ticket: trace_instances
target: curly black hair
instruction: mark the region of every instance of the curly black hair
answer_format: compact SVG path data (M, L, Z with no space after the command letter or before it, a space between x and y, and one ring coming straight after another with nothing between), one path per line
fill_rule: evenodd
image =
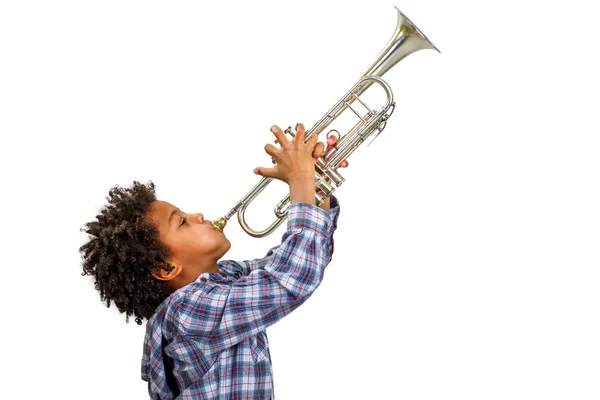
M94 221L88 222L79 230L90 235L89 240L79 248L83 260L82 265L83 269L82 276L89 275L95 277L95 287L100 293L100 298L109 308L112 300L121 313L125 313L127 324L131 315L135 315L135 322L140 326L144 318L149 319L159 305L171 292L165 283L154 278L151 273L161 270L170 271L173 267L168 261L171 256L170 249L160 241L158 228L148 217L147 212L152 202L156 200L155 185L150 181L146 186L134 180L132 188L123 188L118 185L111 188L107 197L109 204L102 209Z

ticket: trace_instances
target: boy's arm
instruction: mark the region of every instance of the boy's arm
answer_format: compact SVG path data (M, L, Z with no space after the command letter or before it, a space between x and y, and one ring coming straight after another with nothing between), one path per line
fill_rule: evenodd
M325 211L313 205L305 203L292 203L288 217L288 229L284 235L282 244L272 249L267 257L262 260L262 267L254 269L247 275L235 280L207 280L195 291L184 295L175 313L176 320L182 335L192 337L205 354L218 352L262 331L282 318L306 301L321 283L325 268L331 259L332 236L335 229L338 211Z
M272 255L273 253L280 245L271 248L264 257L251 260L242 261L242 262L230 260L223 261L218 263L219 269L227 275L239 277L250 274L252 270L264 267L264 260ZM331 233L337 229L337 221L339 213L339 201L335 196L331 195L319 208L327 212L328 216L332 221L331 227L333 230ZM329 235L331 239L327 251L329 255L328 263L330 262L333 251L333 236ZM282 244L285 240L288 232L283 233Z

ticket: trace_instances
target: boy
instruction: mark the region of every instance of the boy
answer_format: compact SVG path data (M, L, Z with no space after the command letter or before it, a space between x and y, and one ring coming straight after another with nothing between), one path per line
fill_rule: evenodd
M298 123L296 135L291 142L277 125L271 128L281 147L266 144L265 150L277 162L274 168L255 168L254 173L285 181L290 187L290 205L286 229L280 245L271 249L264 258L241 262L219 261L230 248L230 243L223 233L214 229L201 213L187 214L170 204L156 199L153 184L146 186L136 182L130 189L112 188L108 198L110 204L97 216L97 220L86 224L90 240L80 248L83 259L83 275L93 275L102 300L109 306L111 301L127 316L134 315L136 323L141 325L144 318L148 319L142 362L142 378L147 382L151 399L274 399L271 366L266 329L306 301L319 285L333 252L333 234L336 229L339 210L337 199L333 196L319 207L315 207L314 188L314 160L327 152L314 134L305 144L305 127ZM332 136L327 143L332 146L335 140Z

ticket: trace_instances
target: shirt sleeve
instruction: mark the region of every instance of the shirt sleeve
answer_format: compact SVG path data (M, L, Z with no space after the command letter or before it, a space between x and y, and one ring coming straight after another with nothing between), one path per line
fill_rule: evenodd
M195 344L206 354L219 352L257 334L276 322L305 302L321 283L325 269L332 257L333 243L332 235L336 228L339 209L326 211L307 203L292 203L289 208L287 227L280 245L271 249L264 259L251 261L247 268L251 269L248 274L233 280L207 280L202 287L190 293L186 293L176 311L175 316L182 335L193 337Z
M240 261L227 260L218 263L219 269L227 275L240 277L250 274L252 270L264 267L264 260L272 255L279 246L279 245L270 249L266 254L264 258L260 258L239 262ZM339 214L339 201L334 195L330 195L330 210L323 210L332 222L330 226L330 232L326 232L329 239L327 252L330 256L327 264L331 261L331 257L334 248L333 233L337 228L337 221ZM283 243L289 233L289 230L284 233L282 239Z

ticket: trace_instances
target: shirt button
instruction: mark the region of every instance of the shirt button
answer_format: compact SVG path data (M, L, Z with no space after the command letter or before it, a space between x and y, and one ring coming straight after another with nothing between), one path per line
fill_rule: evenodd
M208 280L204 277L202 277L201 280L202 282L206 282Z

